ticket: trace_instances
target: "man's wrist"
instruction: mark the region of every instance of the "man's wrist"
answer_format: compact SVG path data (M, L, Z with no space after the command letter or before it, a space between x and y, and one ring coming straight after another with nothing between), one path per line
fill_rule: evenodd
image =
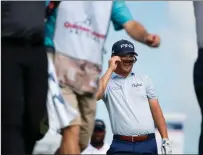
M143 43L147 45L148 45L148 43L147 39L150 34L151 33L149 33L146 31L143 36L144 36L143 39Z
M110 66L107 71L111 72L112 74L114 72L112 68Z
M165 132L161 134L162 139L169 139L168 134L169 133Z

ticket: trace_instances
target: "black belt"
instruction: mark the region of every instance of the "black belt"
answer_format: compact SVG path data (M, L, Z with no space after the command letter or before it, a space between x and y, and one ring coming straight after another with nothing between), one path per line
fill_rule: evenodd
M154 138L155 138L155 134L153 133L144 135L136 136L130 136L116 135L113 136L113 139L117 140L121 140L131 142L136 142L148 140Z

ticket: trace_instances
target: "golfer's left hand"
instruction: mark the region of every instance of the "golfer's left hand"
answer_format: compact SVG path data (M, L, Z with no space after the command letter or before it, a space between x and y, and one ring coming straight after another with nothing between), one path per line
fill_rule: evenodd
M144 40L145 44L151 47L155 47L153 48L159 47L160 43L160 37L157 35L152 34L148 34L145 38Z
M172 150L171 143L169 140L170 139L164 138L162 140L162 144L161 148L162 154L172 154Z

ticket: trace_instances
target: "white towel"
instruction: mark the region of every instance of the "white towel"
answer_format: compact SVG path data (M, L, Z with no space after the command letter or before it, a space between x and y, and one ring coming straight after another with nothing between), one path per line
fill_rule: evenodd
M49 70L48 68L49 73L49 77L48 79L49 83L49 87L47 103L47 107L49 123L49 130L60 132L61 129L70 125L70 123L78 114L78 112L67 102L65 102L63 98L61 93L56 75L55 69L52 58L48 54L48 64Z

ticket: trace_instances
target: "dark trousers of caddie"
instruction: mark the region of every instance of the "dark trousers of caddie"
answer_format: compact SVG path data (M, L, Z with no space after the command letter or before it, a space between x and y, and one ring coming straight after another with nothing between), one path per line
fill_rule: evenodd
M2 154L31 154L33 150L35 143L40 137L40 122L44 115L46 111L46 104L48 84L48 64L46 52L43 43L39 44L32 44L24 40L5 38L2 37L1 51L2 69L2 86L1 119L1 133L2 137L1 144Z
M130 136L126 136L114 135L113 137L113 141L108 151L107 150L107 155L115 154L119 155L117 154L158 154L157 145L155 137L155 134L149 134L149 135L134 137Z
M195 63L194 68L193 76L194 82L194 86L198 102L200 106L201 111L202 117L203 116L203 53L203 49L199 49L198 56L198 57ZM199 142L199 154L203 154L203 117L202 118L201 128L201 132Z
M194 6L194 10L196 22L196 31L197 37L198 53L198 57L195 63L194 68L193 76L195 92L196 92L197 99L199 103L201 111L202 116L202 120L201 131L199 142L199 154L203 154L203 15L203 2L201 1L195 1L193 2Z

